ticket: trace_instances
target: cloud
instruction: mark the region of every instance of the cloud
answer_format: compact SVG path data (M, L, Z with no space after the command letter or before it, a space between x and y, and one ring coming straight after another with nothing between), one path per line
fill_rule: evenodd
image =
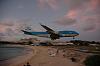
M3 33L0 33L0 37L5 36Z
M77 19L76 18L78 15L78 11L76 10L70 10L66 13L65 17L66 17L73 19Z
M18 25L17 21L15 19L5 18L7 19L2 19L0 22L0 31L4 33L7 32L8 29L10 29L14 31L15 29Z
M81 9L81 5L82 6L86 3L90 1L91 0L63 0L66 5L67 8L69 9L77 9L77 8ZM67 7L67 6L68 6L69 7Z
M67 7L69 7L71 8L67 10L65 15L57 20L56 22L60 25L69 25L78 24L76 25L80 28L77 29L81 29L87 31L95 30L97 27L97 25L95 24L99 23L100 25L100 18L99 20L100 14L100 8L98 7L100 3L100 0L74 0L76 1L70 0L65 0L65 3L67 3Z
M61 8L62 5L67 5L64 7L67 7L67 9L71 9L76 8L81 6L78 5L83 5L83 3L85 3L91 0L74 0L76 1L72 0L37 0L38 4L38 5L40 8L44 8L49 7L55 10L59 10L57 9Z
M8 37L9 39L15 36L15 35L16 37L22 34L21 29L23 29L22 26L24 26L25 25L26 26L29 23L30 20L29 19L21 19L19 20L19 19L16 20L16 19L5 18L5 19L3 19L2 21L0 21L0 37L1 39L6 39ZM25 24L26 24L26 25ZM8 40L8 39L7 40Z
M75 6L75 4L78 0L74 3L74 2L71 1L73 0L68 1L70 0L66 0L66 2L70 4L72 6L68 6L72 8L65 12L67 13L65 14L64 17L67 16L65 17L73 19L77 21L77 26L80 27L76 29L80 29L84 31L92 31L96 30L98 25L96 24L99 24L100 26L100 17L99 19L100 15L100 10L99 6L100 4L100 0L92 0L84 1L82 4L81 0L80 1L79 3L81 4L76 4ZM61 22L57 22L62 25L67 25L65 24L61 24Z
M5 19L0 21L0 25L9 26L13 26L14 24L14 20L9 19Z
M92 22L88 22L82 25L84 25L82 28L82 30L87 31L94 31L96 28L96 24Z
M7 32L13 33L14 31L17 32L15 30L18 25L18 24L15 19L2 19L4 20L0 21L0 32L5 33L9 33ZM20 22L19 21L19 23L20 23Z
M93 15L95 16L82 16L80 21L79 24L80 29L82 29L84 31L94 31L100 28L97 26L100 25L100 21L98 15Z
M0 22L0 31L2 32L6 32L7 27L8 28L10 28L15 29L13 28L16 24L15 25L16 21L17 20L11 19L7 19L9 18L5 19L2 19Z
M3 36L6 36L2 33L0 33L0 40L4 39Z
M40 8L44 8L48 6L49 7L55 10L58 9L58 0L37 0L38 4L38 5Z
M77 23L75 19L73 19L66 17L62 17L64 18L61 18L55 21L55 23L59 24L60 25L68 26L73 25Z
M90 0L89 7L92 7L89 9L94 10L98 8L99 8L100 4L100 0Z
M32 27L32 24L31 22L32 22L30 18L19 19L15 19L5 18L7 19L2 19L4 20L0 21L0 33L5 34L1 36L5 36L10 37L21 35L19 34L23 34L24 33L20 30L27 28L25 27ZM35 31L39 30L37 29L38 27L34 28L35 29L32 28L32 32L33 31L37 30Z

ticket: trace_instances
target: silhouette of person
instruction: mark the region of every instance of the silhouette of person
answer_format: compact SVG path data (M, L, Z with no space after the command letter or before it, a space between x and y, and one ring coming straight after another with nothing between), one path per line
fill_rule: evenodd
M56 53L58 54L59 53L59 49L57 49Z
M63 57L66 57L65 53L63 53Z
M28 61L26 66L31 66Z
M76 62L76 59L72 57L72 59L71 57L72 62Z

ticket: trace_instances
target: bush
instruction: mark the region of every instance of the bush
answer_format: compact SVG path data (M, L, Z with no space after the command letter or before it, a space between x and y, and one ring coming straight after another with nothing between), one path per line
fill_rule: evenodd
M87 57L85 61L84 62L85 65L88 66L100 66L100 55L95 55Z

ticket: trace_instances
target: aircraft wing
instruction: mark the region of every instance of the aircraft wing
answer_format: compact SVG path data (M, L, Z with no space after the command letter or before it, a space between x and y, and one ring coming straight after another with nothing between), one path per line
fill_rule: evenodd
M50 35L50 36L52 40L59 39L59 33L46 26L41 24L40 25L44 28L45 28Z
M44 25L40 24L41 26L47 30L47 32L55 32L55 31L48 27Z

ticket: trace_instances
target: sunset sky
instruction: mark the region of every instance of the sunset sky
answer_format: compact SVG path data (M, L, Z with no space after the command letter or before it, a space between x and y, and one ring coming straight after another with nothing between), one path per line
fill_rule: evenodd
M93 41L91 40L100 41L100 0L0 0L0 35L1 39L9 40L5 38L7 38L17 40L19 38L23 38L21 37L25 36L20 30L27 26L31 26L33 31L45 31L40 25L39 23L41 23L48 26L57 31L62 30L72 30L76 31L80 33L80 36L76 38L82 40L88 40ZM67 40L67 38L63 38L59 40Z

